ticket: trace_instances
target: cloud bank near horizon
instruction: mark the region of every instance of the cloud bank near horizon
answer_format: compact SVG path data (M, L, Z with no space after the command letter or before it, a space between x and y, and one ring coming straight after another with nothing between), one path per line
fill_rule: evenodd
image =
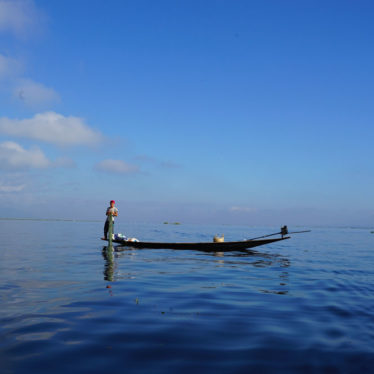
M8 193L19 192L23 190L26 186L26 184L16 185L7 184L0 182L0 193Z

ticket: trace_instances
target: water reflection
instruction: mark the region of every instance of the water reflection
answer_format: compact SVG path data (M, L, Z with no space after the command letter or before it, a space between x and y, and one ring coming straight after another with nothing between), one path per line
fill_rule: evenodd
M280 287L280 290L268 289L260 289L259 292L264 293L282 295L288 294L288 290L284 289L288 286L289 278L289 274L288 269L291 265L290 260L282 255L260 252L252 250L243 250L245 251L224 253L220 252L214 253L210 253L214 258L219 257L219 259L214 259L214 260L218 267L229 266L235 268L237 267L242 269L244 265L249 265L255 268L273 268L276 272L279 283L276 283L276 288ZM243 261L244 258L247 261Z
M291 265L290 260L282 255L251 250L246 250L235 252L176 251L167 251L168 256L166 257L159 253L152 252L152 256L148 251L126 247L118 246L110 250L104 247L102 253L104 260L104 280L111 282L124 279L133 279L137 277L136 274L141 275L134 269L140 264L163 262L168 269L163 268L162 272L158 272L159 275L172 274L180 273L176 269L172 264L175 262L183 262L186 266L191 265L194 272L203 273L208 267L212 265L218 268L230 268L244 271L245 279L250 280L261 278L263 275L262 269L271 268L273 277L262 284L262 287L257 291L264 293L283 295L289 294L287 288L289 281L289 274L288 269ZM122 258L137 260L129 272L124 272L120 270L121 262ZM190 270L183 268L182 274ZM260 273L254 271L254 269L258 269ZM248 281L248 285L254 282ZM255 268L250 271L250 267Z
M111 249L105 246L104 246L102 250L102 254L104 261L104 269L103 273L105 281L113 282L119 279L128 278L133 279L134 277L130 274L126 277L120 274L118 270L118 264L117 259L127 256L133 256L137 253L132 247L130 252L124 249L128 247L119 246L113 247Z
M255 267L263 268L276 265L283 268L288 268L291 264L289 259L281 255L255 251L251 250L242 250L244 251L232 252L204 252L205 255L209 255L219 259L214 260L215 262L220 263L233 265L234 264L248 264ZM242 258L245 258L253 261L243 261ZM235 260L237 259L242 259L239 261Z
M103 247L102 252L103 257L105 261L104 268L104 280L112 282L114 279L115 264L114 259L114 254L112 250L107 247Z

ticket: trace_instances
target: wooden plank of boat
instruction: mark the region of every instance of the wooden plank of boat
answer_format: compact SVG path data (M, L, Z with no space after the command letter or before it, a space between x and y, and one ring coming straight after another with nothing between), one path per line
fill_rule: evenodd
M214 242L194 242L196 243L188 242L185 243L181 242L172 243L170 242L134 242L123 240L113 240L113 243L119 244L120 246L124 246L133 248L146 249L163 249L186 250L197 250L217 252L232 251L244 250L250 248L268 244L275 242L291 238L289 236L285 236L285 237L269 239L254 239L241 241L223 242L216 243Z

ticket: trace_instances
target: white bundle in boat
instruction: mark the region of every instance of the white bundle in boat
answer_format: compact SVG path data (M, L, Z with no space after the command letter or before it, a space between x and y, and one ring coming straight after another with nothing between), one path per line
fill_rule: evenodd
M140 241L136 238L129 238L127 239L125 240L127 241L134 242L138 242Z
M134 242L138 242L140 241L136 238L129 238L125 235L120 233L116 234L113 234L112 238L114 239L112 240L127 241Z
M127 238L124 234L118 233L113 235L113 240L127 240Z

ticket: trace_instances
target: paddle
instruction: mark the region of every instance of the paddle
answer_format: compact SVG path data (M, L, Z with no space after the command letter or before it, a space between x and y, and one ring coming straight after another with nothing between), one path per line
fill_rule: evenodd
M109 230L108 228L108 249L112 250L113 249L112 245L113 235L113 220L112 215L110 212L108 215Z
M288 230L287 226L283 226L282 228L281 226L281 231L276 233L271 234L262 236L249 239L246 240L252 240L264 238L277 235L281 235L282 237L282 239L285 235L299 233L311 232L311 230L307 230L291 232L288 232Z

